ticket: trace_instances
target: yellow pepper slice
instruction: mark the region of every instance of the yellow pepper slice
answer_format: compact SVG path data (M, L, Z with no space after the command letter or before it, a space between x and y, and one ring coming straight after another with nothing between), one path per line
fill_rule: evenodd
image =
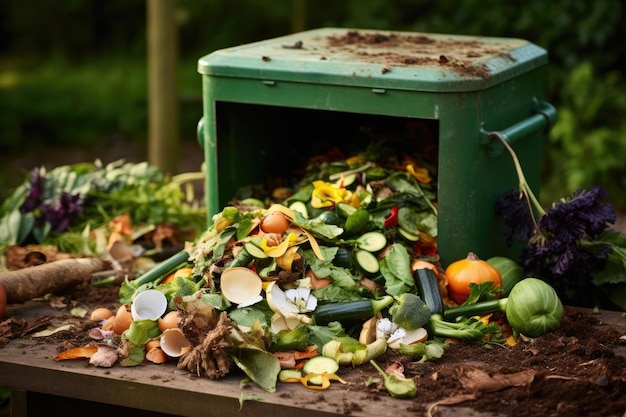
M412 164L406 165L406 169L418 182L426 184L430 183L432 180L427 169L422 167L416 167Z
M300 379L301 384L307 388L312 389L319 390L323 390L329 388L331 384L330 380L336 380L343 384L348 383L332 372L332 374L325 373L323 374L309 374ZM321 385L311 384L309 383L310 379L315 378L313 377L317 377L321 378L322 383Z
M320 208L329 207L341 202L345 202L350 204L353 200L353 193L345 188L340 188L330 183L319 180L313 182L314 189L311 198L311 205L315 208Z
M266 254L271 257L275 258L284 255L289 247L295 245L298 241L298 236L294 233L289 233L285 239L277 246L268 246L266 237L261 240L261 247Z

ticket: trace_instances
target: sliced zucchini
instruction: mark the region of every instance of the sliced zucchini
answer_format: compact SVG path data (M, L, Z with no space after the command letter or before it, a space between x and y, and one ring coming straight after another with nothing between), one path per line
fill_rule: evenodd
M264 259L268 258L268 256L262 249L251 242L246 242L244 245L244 249L248 254L257 259Z
M357 238L357 244L358 248L371 252L377 252L381 250L386 246L387 242L385 235L379 232L375 231L370 231L372 232L367 232Z
M322 374L326 373L329 374L336 373L339 368L338 362L334 359L329 357L321 356L314 356L305 363L302 370L305 374Z
M371 276L377 274L380 270L380 266L377 258L370 252L366 250L360 249L354 250L354 259L358 267L366 274Z
M295 369L284 369L279 372L278 379L281 382L291 382L295 380L299 381L302 377L302 373L299 370Z
M335 183L336 186L340 188L347 188L351 185L354 184L357 178L357 174L356 173L352 173L344 176L341 176Z
M303 217L308 219L308 209L305 203L301 201L294 201L288 208L295 212L299 212Z
M419 240L419 235L413 234L415 233L410 232L405 229L401 227L398 227L397 229L400 236L409 241L414 242Z

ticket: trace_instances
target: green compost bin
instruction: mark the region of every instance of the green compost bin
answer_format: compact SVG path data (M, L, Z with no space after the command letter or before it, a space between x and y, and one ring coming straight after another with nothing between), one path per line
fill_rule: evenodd
M519 184L511 157L493 135L501 134L517 153L531 188L539 193L542 143L556 116L554 108L543 100L547 52L543 49L522 39L334 28L322 28L216 51L198 59L198 71L202 75L203 95L203 116L198 126L198 139L204 150L206 166L206 201L209 220L244 188L285 176L297 176L307 158L329 146L340 146L351 131L364 125L393 126L410 120L429 132L437 146L438 249L444 266L472 251L485 259L495 255L514 256L519 249L506 247L501 226L494 215L494 201L499 194Z

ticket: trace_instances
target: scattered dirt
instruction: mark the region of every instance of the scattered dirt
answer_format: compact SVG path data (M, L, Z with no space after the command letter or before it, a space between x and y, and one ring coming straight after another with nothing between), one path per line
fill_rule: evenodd
M469 407L478 412L520 417L549 416L622 417L626 409L626 357L622 356L626 350L626 341L623 334L602 322L602 316L574 307L566 307L566 312L560 329L541 337L520 341L515 347L505 347L498 345L450 344L441 360L419 363L390 350L376 361L384 367L399 361L404 367L405 376L415 379L419 394L412 400L396 400L406 402L408 412L424 415L431 403L446 402L450 405L463 400L458 406ZM379 381L368 384L375 372L370 364L341 370L340 376L347 381L347 385L333 384L332 390L345 390L354 396L354 401L345 405L344 414L360 412L367 401L379 401L388 395ZM83 285L74 288L63 296L68 305L78 302L94 308L100 306L114 308L118 306L118 287L98 288ZM40 316L27 321L8 318L0 323L0 347L13 337L28 337L28 333L45 328L50 318ZM87 331L96 324L86 319L74 332L61 332L48 337L46 343L57 343L59 352L89 343ZM435 408L447 406L442 404Z
M477 411L517 417L554 416L605 416L622 416L626 410L626 360L623 356L615 355L613 349L619 342L620 334L600 323L598 319L586 312L568 307L561 328L545 336L522 342L511 348L466 344L451 345L439 361L423 363L405 363L406 375L415 379L418 387L418 397L412 401L412 409L417 412L425 411L427 404L452 398L470 398L463 404ZM508 386L493 392L482 391L464 387L462 378L475 369L481 370L494 379L504 376L525 375L522 386ZM365 392L373 399L381 394L379 387L375 386ZM363 386L364 381L350 377L350 385ZM395 359L405 362L406 358L388 355L385 362Z
M406 35L402 34L374 32L362 32L353 30L339 36L328 36L328 44L333 51L356 56L361 61L382 63L387 65L388 71L394 66L434 66L447 68L461 75L486 79L491 75L486 65L480 59L489 56L504 56L511 60L508 50L513 46L509 43L486 42L478 38L437 38L426 35Z

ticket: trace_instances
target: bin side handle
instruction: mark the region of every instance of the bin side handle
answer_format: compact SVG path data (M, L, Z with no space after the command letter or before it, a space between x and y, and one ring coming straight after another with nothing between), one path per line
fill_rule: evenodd
M205 145L204 140L204 117L201 117L199 121L198 122L196 132L197 136L197 140L202 150L203 149Z
M519 140L527 136L542 130L548 132L555 124L557 117L556 109L550 104L546 102L540 102L535 98L533 98L531 108L534 113L533 115L501 131L487 131L482 124L480 130L483 137L482 142L488 149L488 153L491 158L502 153L504 148L498 137L502 138L510 145Z

